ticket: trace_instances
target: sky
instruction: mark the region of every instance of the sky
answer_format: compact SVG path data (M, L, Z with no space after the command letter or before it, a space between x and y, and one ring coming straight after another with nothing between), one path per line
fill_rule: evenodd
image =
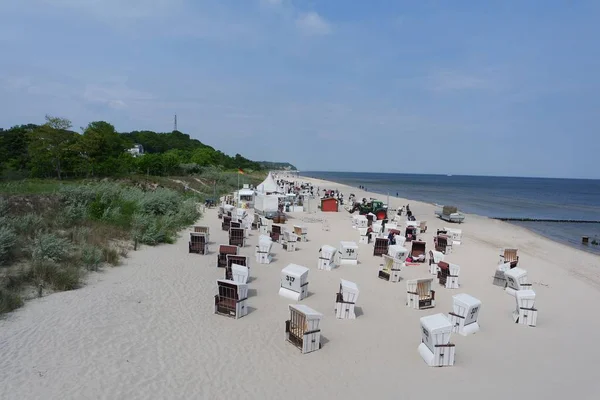
M46 114L69 118L77 129L99 119L110 122L121 132L136 130L171 131L177 113L179 130L229 154L239 153L253 160L288 161L303 170L600 178L597 158L600 153L600 44L600 1L529 1L272 0L0 0L0 128L23 123L42 123Z

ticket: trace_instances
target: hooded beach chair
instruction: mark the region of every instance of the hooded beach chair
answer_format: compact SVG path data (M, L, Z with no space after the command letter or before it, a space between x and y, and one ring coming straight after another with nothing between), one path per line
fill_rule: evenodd
M189 253L208 254L208 247L207 243L208 241L204 233L190 232L189 249Z

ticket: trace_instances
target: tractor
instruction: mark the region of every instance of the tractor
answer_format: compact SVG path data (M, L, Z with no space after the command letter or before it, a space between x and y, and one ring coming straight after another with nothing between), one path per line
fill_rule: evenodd
M376 200L370 200L372 201L362 203L356 202L350 211L351 214L358 210L360 215L365 215L371 213L375 214L378 220L387 219L387 206L383 202Z

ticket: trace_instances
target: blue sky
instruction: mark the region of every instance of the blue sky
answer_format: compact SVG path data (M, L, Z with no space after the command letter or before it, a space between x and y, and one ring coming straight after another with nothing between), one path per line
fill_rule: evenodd
M1 0L0 9L0 127L29 122L41 123L46 113L70 118L76 128L98 119L113 123L119 131L140 130L171 131L173 116L177 112L179 130L232 155L237 152L256 160L290 161L302 170L321 170L600 178L597 157L600 152L600 100L599 1L411 1L389 0L356 1L340 0Z

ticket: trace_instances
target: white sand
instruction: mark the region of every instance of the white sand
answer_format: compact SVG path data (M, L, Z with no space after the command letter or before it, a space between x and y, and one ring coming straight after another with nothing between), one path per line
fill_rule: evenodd
M309 243L300 243L295 253L285 253L277 243L273 245L276 261L267 266L255 263L253 253L259 232L253 231L250 242L241 253L251 256L250 314L238 321L213 314L215 282L225 271L215 268L217 244L227 240L213 209L199 222L211 226L212 254L205 256L187 253L187 232L173 245L150 247L131 253L123 266L92 275L86 287L32 301L0 322L0 399L275 399L430 399L434 398L501 399L512 398L555 399L560 398L597 399L599 346L594 345L600 331L597 305L600 301L600 258L553 242L518 227L469 214L463 225L463 243L447 259L461 266L461 290L447 290L435 283L437 307L419 312L405 307L405 281L395 284L376 278L381 259L372 256L371 245L360 245L359 266L343 266L330 272L316 270L318 250L323 243L337 246L340 240L358 241L358 231L352 230L349 213L291 214L295 218L328 218L332 230L323 232L319 223L308 223ZM483 300L479 321L482 331L466 338L453 333L452 340L456 345L456 366L447 368L429 368L416 352L420 340L419 317L451 310L451 296L462 291ZM305 355L284 340L284 322L288 317L288 300L278 296L280 270L291 262L309 267L309 297L301 302L325 314L321 326L325 346L319 351ZM513 324L511 316L516 300L491 283L501 247L519 247L520 267L527 269L537 295L538 326L534 328ZM356 320L335 320L334 301L340 277L356 282L361 290L358 305L361 311ZM433 206L409 201L417 220L428 220L429 232L423 235L429 250L435 230L448 224L435 218ZM404 269L403 278L429 277L426 264ZM322 188L340 188L346 196L353 191L360 199L366 195L359 190L314 180ZM393 207L409 202L402 199L392 199Z

